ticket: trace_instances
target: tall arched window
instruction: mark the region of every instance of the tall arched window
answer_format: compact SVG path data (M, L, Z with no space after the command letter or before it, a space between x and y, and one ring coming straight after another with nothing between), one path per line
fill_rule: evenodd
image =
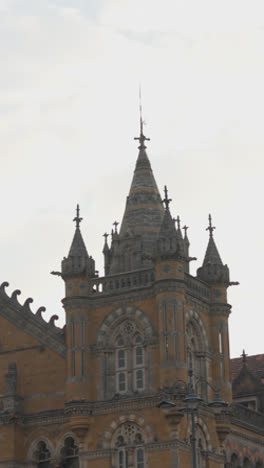
M189 357L191 353L194 381L194 383L196 388L196 392L206 398L207 394L207 386L206 382L207 378L206 372L205 353L205 346L203 340L202 333L195 321L191 320L187 323L186 330L187 345L188 367L190 364Z
M116 384L116 393L123 394L129 392L139 392L145 390L145 352L143 338L141 334L133 322L127 320L119 326L117 333L117 337L115 340L115 362Z
M62 461L61 464L61 468L79 468L78 449L77 445L75 443L74 439L71 437L67 437L64 441L64 445L60 453Z
M144 446L144 442L141 431L140 427L136 424L131 422L126 422L118 427L115 432L113 436L111 445L112 445L114 456L113 465L119 468L127 468L130 466L137 468L146 468L146 456Z
M39 441L37 445L36 451L34 453L33 457L34 459L37 463L37 467L40 468L51 468L52 466L50 461L51 457L51 454L47 446L46 442L42 441Z

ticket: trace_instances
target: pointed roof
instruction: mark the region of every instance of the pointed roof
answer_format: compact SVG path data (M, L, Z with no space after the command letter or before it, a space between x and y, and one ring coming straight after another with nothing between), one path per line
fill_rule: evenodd
M209 231L209 240L205 256L203 263L203 267L207 264L223 265L223 263L220 256L213 237L213 232L215 228L212 224L212 218L210 213L209 215L209 225L207 229L205 229Z
M76 211L76 216L73 220L76 224L76 228L72 243L69 252L68 257L83 257L88 258L88 253L83 239L81 233L80 228L80 224L82 220L81 216L80 218L80 213L79 204L77 204Z
M69 252L68 257L83 257L88 258L88 253L81 233L79 228L76 228L76 229L71 246Z
M228 266L223 264L215 243L213 236L213 232L215 228L212 225L212 219L209 213L209 225L207 229L205 229L209 231L209 240L206 252L204 259L203 264L197 271L197 276L204 281L213 284L221 284L227 287L230 285L229 272Z
M177 233L175 227L174 222L172 218L169 210L166 210L164 214L164 215L158 238L177 237Z
M223 263L220 256L213 237L210 237L209 240L205 256L203 263L203 267L204 266L209 263L212 264L223 265Z
M120 231L120 237L124 236L127 232L131 232L142 235L143 237L156 238L160 229L164 214L164 208L162 204L161 197L154 177L149 159L146 152L145 140L150 140L143 135L143 124L141 118L140 125L140 136L136 138L140 141L139 152L133 177L121 226Z

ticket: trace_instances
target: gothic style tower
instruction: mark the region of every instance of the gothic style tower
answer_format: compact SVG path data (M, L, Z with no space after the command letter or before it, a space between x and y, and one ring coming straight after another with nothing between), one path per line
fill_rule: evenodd
M161 198L146 150L146 140L140 118L139 151L120 229L115 220L110 241L106 232L103 250L105 265L104 276L99 276L93 259L88 253L80 229L82 218L77 204L74 236L68 255L62 260L61 272L52 272L61 277L66 285L63 303L67 322L63 329L55 326L56 314L47 323L42 316L46 309L41 306L35 314L30 309L31 297L22 306L18 301L19 289L7 296L5 281L0 287L1 374L0 379L0 466L8 468L161 468L234 468L238 466L264 468L264 416L245 407L232 405L229 358L228 319L231 307L227 301L227 289L230 285L228 268L222 261L215 242L211 216L209 214L209 240L203 263L194 275L190 274L189 265L192 259L186 224L182 229L180 217L173 218L167 186ZM252 403L252 395L247 395L249 387L262 391L261 382L248 372L245 365L235 382L236 397L240 402L239 386L243 380L243 404Z
M192 359L194 388L202 400L199 423L200 448L209 452L219 441L220 431L213 410L207 405L214 395L214 390L221 390L221 398L231 402L231 388L229 375L228 320L230 308L227 302L226 290L229 285L229 268L223 265L214 241L211 220L209 215L209 242L202 267L198 269L196 278L189 273L189 262L194 259L189 256L188 228L184 225L184 237L181 229L179 217L172 219L167 187L165 185L163 201L156 183L146 151L146 140L140 120L139 152L120 230L115 221L109 246L106 232L103 250L105 262L105 277L96 277L94 260L88 254L80 232L79 208L77 206L76 231L68 257L62 261L62 275L66 285L66 296L64 302L67 320L66 332L67 342L67 381L66 402L68 414L72 414L72 429L85 426L87 433L83 445L82 460L89 460L89 466L96 466L96 456L102 458L100 466L127 467L158 467L162 456L164 467L177 466L175 460L179 460L179 466L190 466L190 451L188 444L184 446L184 434L189 431L188 421L174 408L183 406L184 390L188 381L189 355ZM164 410L161 401L172 407ZM211 446L208 439L210 433Z

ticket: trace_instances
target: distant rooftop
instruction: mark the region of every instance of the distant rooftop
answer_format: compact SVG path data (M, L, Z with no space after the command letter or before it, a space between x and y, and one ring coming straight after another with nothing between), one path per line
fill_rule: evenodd
M247 356L246 359L246 364L251 373L256 377L258 377L263 383L264 381L264 354L256 354L258 355ZM237 377L242 367L243 363L243 358L242 356L240 357L231 359L231 372L232 382Z

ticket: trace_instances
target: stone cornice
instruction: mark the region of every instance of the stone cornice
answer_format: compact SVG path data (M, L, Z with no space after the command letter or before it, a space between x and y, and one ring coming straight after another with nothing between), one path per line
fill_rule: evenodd
M234 428L231 428L230 433L227 438L227 441L235 440L237 442L238 438L239 439L244 441L245 440L249 441L254 444L256 444L258 449L259 449L259 447L264 445L264 441L262 437L259 438L259 437L252 436L251 434L233 429Z

